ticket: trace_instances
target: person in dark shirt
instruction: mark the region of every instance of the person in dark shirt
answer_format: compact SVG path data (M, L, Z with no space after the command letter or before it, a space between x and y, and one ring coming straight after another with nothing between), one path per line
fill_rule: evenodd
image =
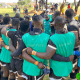
M14 15L16 16L11 19L16 18L17 18L21 21L25 19L21 18L19 13L17 13Z
M46 10L44 9L42 13L40 14L44 19L44 15Z
M3 25L3 15L0 14L0 25Z
M33 31L33 27L35 26L32 25L32 21L30 21L30 16L28 14L25 18L25 20L29 22L30 30L31 31Z
M53 15L52 13L52 21L50 22L51 24L51 34L55 34L54 23L54 19L58 16L60 16L60 11L55 11Z
M25 14L29 13L28 12L28 9L26 7L25 9Z
M80 45L78 44L77 44L79 40L80 39L79 36L79 28L78 23L74 18L74 11L71 9L67 9L69 10L66 10L65 14L67 21L68 24L67 29L70 33L71 32L77 33L75 35L77 39L76 38L76 43L77 45L76 45L74 49L75 51L79 49L78 45ZM76 75L78 71L77 72L73 71L76 73L71 73L70 76L73 80L74 79L76 78ZM74 56L74 60L73 62L74 64L77 58L77 56ZM74 66L74 68L75 68L75 67ZM73 75L74 75L74 76L73 77Z
M29 34L30 35L34 37L34 36L38 36L38 35L42 34L42 32L39 25L43 24L42 21L43 23L42 19L43 20L41 17L41 16L36 15L38 16L33 16L33 19L34 27L33 31L30 31ZM22 41L19 47L16 51L12 53L15 57L19 56L15 54L22 53L22 50L23 50L23 57L24 58L29 62L34 64L36 60L35 60L27 54L25 54L25 49L24 51L23 49L25 48L26 48L24 42ZM60 59L63 59L62 61L71 61L71 59L67 58L64 57L64 60L63 57L64 56L56 55L57 54L54 55L55 59L60 61ZM37 67L38 65L38 68L42 69L40 68L44 68L44 65L42 63L38 63ZM33 76L29 77L27 74L27 76L29 79L30 80L30 78L34 80L34 77ZM41 76L37 76L37 80L39 77ZM29 71L31 72L30 69ZM41 22L38 22L39 21ZM36 23L37 23L37 24L36 25ZM28 37L28 39L29 39L29 38ZM31 45L32 45L32 44L31 43ZM48 44L47 43L47 45L48 45ZM50 50L51 50L51 49L50 48ZM71 57L71 56L70 55L70 57Z

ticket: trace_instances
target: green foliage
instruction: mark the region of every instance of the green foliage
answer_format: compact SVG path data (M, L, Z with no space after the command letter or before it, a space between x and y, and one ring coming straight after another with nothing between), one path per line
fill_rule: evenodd
M30 5L31 1L32 0L19 0L18 3L19 6L23 6L22 5L25 7L31 7L31 3Z
M32 0L24 0L26 4L29 4L31 1Z
M31 7L31 4L28 6Z
M18 5L24 5L25 3L25 1L18 1Z

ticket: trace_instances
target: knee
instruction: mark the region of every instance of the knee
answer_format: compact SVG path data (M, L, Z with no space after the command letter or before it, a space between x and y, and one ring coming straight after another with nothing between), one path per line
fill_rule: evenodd
M11 79L15 79L15 74L13 72L9 72L10 78Z
M3 66L2 69L3 73L3 77L8 77L9 75L9 71L6 66Z

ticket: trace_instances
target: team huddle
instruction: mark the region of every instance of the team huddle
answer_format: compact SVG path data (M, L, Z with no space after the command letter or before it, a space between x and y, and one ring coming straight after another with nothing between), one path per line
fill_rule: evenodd
M8 13L7 15L6 13L4 18L3 15L0 15L0 44L1 48L0 59L1 64L0 73L1 80L16 80L16 76L18 80L43 80L44 76L48 74L49 74L49 79L52 80L66 80L69 75L70 75L71 80L77 80L76 77L77 73L79 73L80 62L80 58L77 56L80 56L79 48L80 40L79 42L80 36L79 28L80 26L80 15L77 22L74 17L74 12L72 9L68 9L65 13L65 18L62 17L59 11L55 11L54 14L50 15L49 14L48 12L44 12L40 15L34 14L32 17L32 21L30 21L30 17L27 12L23 19L22 19L18 13L13 17L9 17ZM78 63L78 65L73 66L74 63ZM48 64L49 64L50 69L47 68Z

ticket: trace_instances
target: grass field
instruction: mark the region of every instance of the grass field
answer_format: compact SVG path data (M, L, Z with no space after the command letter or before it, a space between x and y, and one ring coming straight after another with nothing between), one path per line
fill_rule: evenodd
M5 15L7 12L10 16L11 17L15 17L13 16L17 13L13 12L13 9L11 8L5 9L7 8L0 8L0 14ZM49 80L49 75L46 75L44 78L44 80ZM24 9L21 9L21 13L20 16L23 17L24 17L23 10ZM80 6L78 9L78 16L80 13ZM29 12L33 10L33 8L29 8L28 10ZM67 10L67 6L65 6L65 10ZM34 14L32 13L30 14L28 14L32 16ZM40 11L37 13L40 14L42 12ZM73 6L72 8L74 9L76 7ZM68 76L67 80L70 78Z
M16 13L13 11L13 8L0 8L0 14L5 15L7 13L11 16L9 17L13 17ZM21 13L23 13L23 9L21 9L21 11L19 12L21 12L20 16L23 17L25 16ZM29 8L28 11L34 10L33 9L33 8Z

